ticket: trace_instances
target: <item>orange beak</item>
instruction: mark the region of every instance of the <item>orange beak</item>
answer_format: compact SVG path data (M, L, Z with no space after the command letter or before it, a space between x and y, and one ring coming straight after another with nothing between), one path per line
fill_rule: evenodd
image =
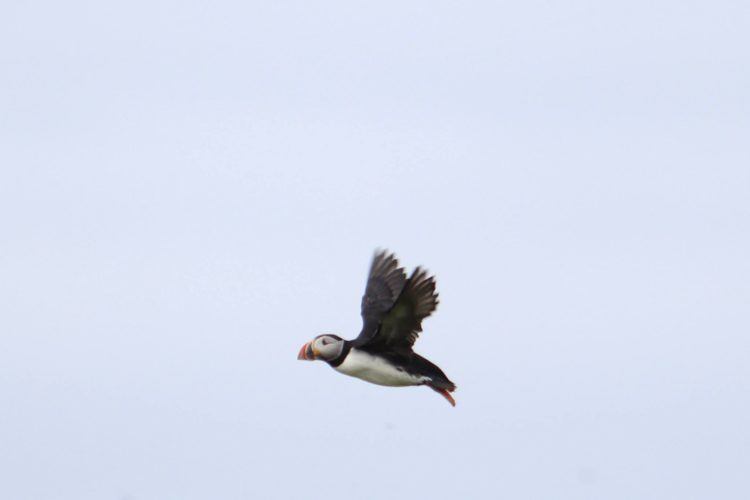
M309 343L304 344L300 350L298 356L297 360L315 360L316 358L312 348L311 342L307 342Z

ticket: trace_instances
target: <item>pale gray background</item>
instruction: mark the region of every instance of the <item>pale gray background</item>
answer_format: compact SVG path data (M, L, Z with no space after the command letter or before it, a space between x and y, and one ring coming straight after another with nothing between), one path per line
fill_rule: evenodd
M0 495L1 499L130 500L291 498L726 499L750 499L750 57L750 7L746 1L690 2L350 2L8 2L0 14ZM301 344L324 330L354 337L360 328L359 303L372 251L379 246L393 249L407 266L423 264L437 274L442 303L416 347L458 383L456 409L428 389L384 389L338 375L324 365L296 361Z

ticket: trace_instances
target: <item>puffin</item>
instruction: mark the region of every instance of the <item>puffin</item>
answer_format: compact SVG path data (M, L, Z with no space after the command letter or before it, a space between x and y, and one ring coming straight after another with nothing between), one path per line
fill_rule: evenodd
M434 276L430 276L420 267L415 268L408 278L394 254L382 249L375 253L370 267L365 290L361 303L362 328L358 336L352 340L346 340L334 334L321 334L302 346L298 355L298 360L323 360L336 371L378 385L395 387L426 386L440 394L454 407L456 403L451 393L457 388L439 367L413 351L413 346L422 330L422 321L435 311L439 301Z

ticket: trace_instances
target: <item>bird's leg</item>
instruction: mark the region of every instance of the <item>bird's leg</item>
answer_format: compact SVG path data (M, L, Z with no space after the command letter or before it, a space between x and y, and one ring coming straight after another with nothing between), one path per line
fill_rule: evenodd
M456 403L454 399L447 389L436 387L432 385L429 385L429 387L441 395L454 407L456 406Z

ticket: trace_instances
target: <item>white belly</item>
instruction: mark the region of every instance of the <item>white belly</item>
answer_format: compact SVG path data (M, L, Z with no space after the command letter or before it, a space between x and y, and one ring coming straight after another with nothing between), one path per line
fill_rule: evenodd
M344 374L362 379L375 384L387 386L406 386L421 385L426 381L431 380L428 377L411 375L404 371L397 368L378 357L373 356L368 353L352 348L347 356L341 364L334 369Z

